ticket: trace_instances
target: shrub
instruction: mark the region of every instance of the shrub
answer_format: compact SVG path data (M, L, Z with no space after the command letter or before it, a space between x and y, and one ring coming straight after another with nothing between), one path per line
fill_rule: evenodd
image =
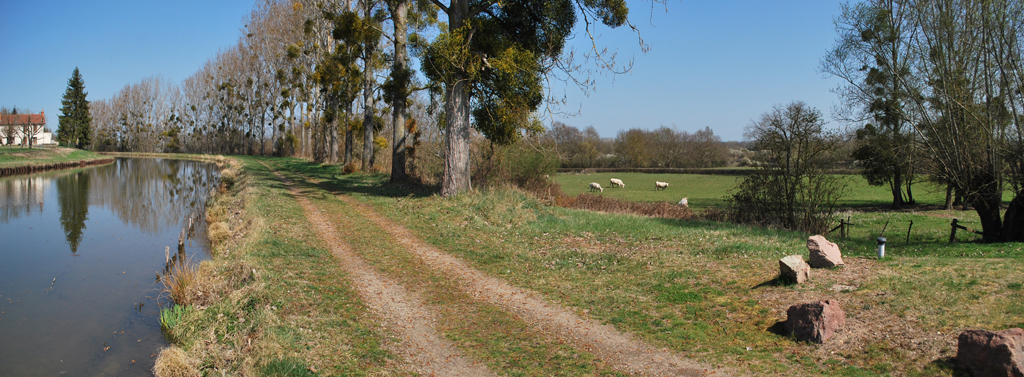
M836 207L836 203L845 191L845 180L829 173L826 169L833 166L841 139L838 135L825 129L821 112L801 102L794 102L785 107L777 106L747 128L746 135L754 140L758 161L757 173L746 176L730 199L730 215L734 221L815 233L825 233L832 221Z
M539 187L547 187L549 180L547 176L556 173L559 163L557 156L553 153L542 149L527 140L512 145L506 146L491 144L485 150L481 160L477 161L473 181L482 186L500 186L504 184L511 184L532 191Z
M286 157L294 155L299 146L299 140L294 134L289 131L283 138L279 138L275 141L273 155L276 157Z
M230 190L236 182L236 176L233 170L229 169L223 169L220 173L222 191Z
M349 164L344 165L342 170L343 174L351 174L360 171L360 165L357 164L355 160L352 161L348 163Z

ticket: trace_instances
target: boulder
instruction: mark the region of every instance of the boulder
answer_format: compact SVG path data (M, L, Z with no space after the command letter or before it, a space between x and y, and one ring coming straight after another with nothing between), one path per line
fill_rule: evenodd
M808 238L807 242L807 246L810 256L810 266L814 268L831 268L840 265L844 265L839 248L836 244L829 241L819 234Z
M838 329L845 325L845 313L840 307L837 300L830 300L792 305L787 311L787 319L785 323L785 330L787 334L793 334L798 340L819 343L823 343L833 336Z
M1024 376L1024 330L1016 328L993 332L984 330L965 330L959 336L958 341L957 362L976 376L1009 376L1020 377Z
M809 280L810 271L810 267L803 259L801 255L790 255L779 260L780 276L784 279L798 284L803 283Z

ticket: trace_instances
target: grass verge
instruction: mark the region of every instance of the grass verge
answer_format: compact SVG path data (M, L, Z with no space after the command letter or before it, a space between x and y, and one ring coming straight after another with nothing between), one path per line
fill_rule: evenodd
M970 327L996 330L1024 325L1021 290L1024 274L1020 244L982 245L966 243L949 245L921 242L913 248L892 251L884 261L873 258L873 239L837 239L848 266L830 270L813 270L811 283L794 286L777 284L778 259L789 254L806 254L806 234L762 229L727 224L607 214L545 206L531 196L514 189L471 192L447 199L386 182L386 175L342 175L335 168L284 159L287 168L329 183L331 190L348 194L370 205L386 217L413 230L422 239L488 273L542 293L549 299L577 308L581 314L597 318L650 342L740 374L877 375L953 375L948 359L955 354L957 333ZM836 339L822 346L796 342L772 331L792 304L828 298L839 299L851 322Z
M16 167L32 165L43 165L66 162L101 159L106 157L90 151L69 148L51 147L35 147L31 149L7 146L0 147L0 168Z
M192 365L194 369L183 367L172 370L198 371L204 375L304 375L313 373L331 375L410 375L385 347L391 340L346 283L344 275L306 220L300 207L270 172L252 158L236 158L226 167L237 172L233 187L224 187L207 207L210 224L222 223L228 235L215 245L214 258L201 264L198 271L208 271L220 288L209 302L193 305L170 331L175 344L161 352L154 372L161 377L179 375L169 369L165 376L160 365ZM186 362L174 363L177 358Z

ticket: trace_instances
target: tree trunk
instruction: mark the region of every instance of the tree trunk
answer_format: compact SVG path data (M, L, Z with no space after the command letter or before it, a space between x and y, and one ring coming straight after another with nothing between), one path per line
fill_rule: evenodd
M266 114L265 110L261 115L261 133L259 137L260 139L260 147L261 145L260 154L261 156L265 156L265 137ZM275 137L276 135L276 127L273 130Z
M330 159L330 163L333 164L337 163L338 159L338 117L335 115L334 119L329 126L330 128L330 143L329 147ZM337 113L337 108L334 112Z
M351 103L349 109L346 113L345 118L345 145L344 160L343 165L347 165L352 162L353 156L353 152L354 136L350 124L349 117L351 113Z
M454 75L451 82L445 83L446 97L446 115L447 129L441 194L446 197L453 196L465 191L471 190L470 161L470 97L468 75L464 73ZM464 26L465 20L469 15L469 0L452 0L448 8L449 32L454 33Z
M371 170L373 166L374 142L374 112L373 83L372 69L366 69L364 72L364 107L363 111L364 117L363 122L364 140L363 144L362 171L367 172ZM367 58L367 66L372 62ZM367 54L372 54L372 51L367 51Z
M902 171L898 165L894 167L893 176L893 181L891 186L893 198L892 209L897 210L901 209L903 204L902 187Z
M470 98L466 80L459 80L452 84L446 85L447 96L446 105L447 135L445 147L445 157L441 194L446 197L455 195L471 189L470 174L470 108L469 103Z
M952 184L947 184L946 194L945 207L946 210L952 210L953 208L954 198L953 193L954 189Z
M906 192L907 196L904 202L906 204L912 205L916 205L916 201L913 196L912 191L912 185L913 179L912 178L906 180Z
M407 135L405 126L406 92L408 83L404 79L407 75L408 55L406 46L407 38L407 12L410 2L406 0L399 0L392 4L392 17L394 28L394 43L395 57L393 62L392 73L398 76L392 79L396 81L392 103L393 110L392 117L392 123L393 135L391 181L401 181L406 179L406 151ZM401 78L401 82L396 82Z
M1002 234L1004 242L1024 242L1024 190L1017 193L1011 202L1005 214L1003 225L1003 230Z
M990 175L984 178L984 184L979 185L980 189L976 196L973 204L980 219L983 231L983 242L990 243L1003 241L1002 232L1002 225L1000 215L1000 208L1002 200L1002 193L996 184L995 177Z
M374 153L374 107L373 88L376 83L373 76L374 56L377 41L367 39L364 43L364 66L363 75L364 118L363 122L364 134L362 169L365 172L372 170L374 161L373 157ZM364 8L365 16L367 20L372 19L372 14L373 6L366 4Z

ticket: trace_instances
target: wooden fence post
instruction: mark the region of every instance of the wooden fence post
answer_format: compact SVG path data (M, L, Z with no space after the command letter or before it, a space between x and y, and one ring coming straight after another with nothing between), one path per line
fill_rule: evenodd
M949 240L950 244L954 242L955 240L955 236L957 231L957 227L958 219L954 218L952 221L951 226L951 234Z

